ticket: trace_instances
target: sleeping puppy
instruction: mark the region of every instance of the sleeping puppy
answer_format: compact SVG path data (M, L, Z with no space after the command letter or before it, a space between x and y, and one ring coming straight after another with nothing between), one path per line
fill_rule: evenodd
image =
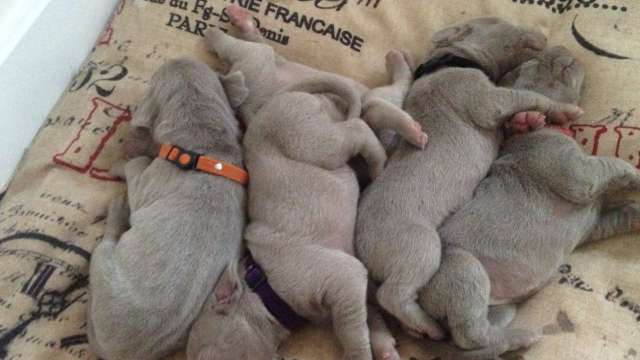
M245 232L246 245L266 275L266 281L252 283L254 267L251 261L227 268L211 299L207 303L201 319L194 325L188 348L188 358L219 360L277 360L276 347L294 330L288 319L300 316L313 322L332 321L335 333L344 350L344 360L370 360L372 356L369 332L367 326L367 270L353 255L353 239L359 190L354 172L346 162L359 153L368 162L373 179L382 172L386 157L384 149L369 126L359 118L361 108L360 93L346 82L336 82L333 77L319 77L300 82L276 95L259 110L248 128L244 139L246 164L252 178L248 190L248 205L249 223ZM348 102L348 111L337 121L332 118L319 94L335 94ZM399 359L387 330L383 349L376 347L377 359ZM274 294L263 297L264 283L287 305L279 305L272 311ZM385 326L375 314L370 317L376 325ZM296 315L281 309L288 305Z
M209 49L230 65L232 71L240 71L244 74L251 96L238 110L247 124L251 123L261 107L277 93L286 87L308 79L320 76L332 79L336 82L342 82L354 88L362 98L363 110L363 118L375 132L381 133L387 130L395 131L410 143L420 148L425 148L427 141L427 136L418 124L401 108L412 81L411 58L406 52L393 50L387 54L386 65L393 82L392 85L369 89L362 84L346 77L322 71L287 60L276 54L273 48L263 42L261 35L255 26L250 13L245 9L237 5L230 5L225 10L239 34L235 38L218 29L210 30L206 33L206 39ZM334 119L339 118L349 105L334 95L322 96L322 101Z
M515 315L515 306L509 305L488 308L489 305L515 304L529 297L549 282L568 254L581 244L640 229L640 204L632 203L607 209L603 207L604 194L617 191L640 190L640 172L631 165L619 159L585 155L566 128L548 127L525 135L514 135L507 140L489 175L477 188L473 199L448 219L440 229L444 249L441 267L420 296L421 304L429 314L440 319L446 318L456 344L465 349L481 349L467 354L479 359L491 359L519 345L529 345L539 337L532 332L504 328ZM565 48L557 47L546 51L538 58L526 63L505 78L502 85L539 92L559 101L577 103L584 75L583 67Z
M417 151L405 143L400 145L390 158L383 174L364 191L359 206L356 233L356 254L368 269L373 280L380 283L376 298L381 306L400 321L404 328L414 335L426 334L433 339L441 339L444 335L438 323L428 316L417 302L418 294L440 266L441 244L437 229L446 217L471 198L475 187L486 175L492 162L496 158L501 138L498 130L513 114L528 110L540 110L559 122L579 116L582 112L577 106L555 102L539 94L524 90L515 90L497 87L494 81L519 64L530 59L545 47L547 41L542 34L517 26L499 18L478 18L440 31L432 38L435 48L417 72L417 77L406 100L405 108L430 135L430 145L426 151ZM532 117L532 127L542 120L538 117Z
M167 160L142 156L128 161L123 169L128 188L128 201L123 197L115 199L109 207L104 237L93 253L90 266L90 300L88 312L88 332L90 346L97 355L106 359L156 359L184 346L191 326L223 270L240 257L242 233L245 222L245 190L241 184L224 177L193 170L182 170ZM171 144L241 167L243 160L239 129L232 106L238 106L248 94L241 75L237 72L223 79L202 63L186 59L169 61L155 73L132 121L135 129L145 128L157 144Z

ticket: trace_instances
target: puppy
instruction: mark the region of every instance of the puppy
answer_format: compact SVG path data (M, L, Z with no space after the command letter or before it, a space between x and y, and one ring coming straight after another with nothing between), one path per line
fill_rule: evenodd
M375 131L381 133L386 130L393 130L414 146L423 149L427 142L427 136L418 124L401 108L412 81L411 58L406 52L393 50L386 55L386 65L393 82L391 85L371 89L351 79L322 71L297 63L289 61L276 54L273 48L263 42L262 37L256 28L249 12L237 5L230 5L225 10L238 33L237 39L219 30L210 30L205 34L208 48L231 66L231 71L241 71L245 76L251 96L239 109L246 123L250 124L260 108L282 89L310 78L322 77L343 83L354 88L362 98L364 119ZM340 118L348 106L343 100L334 95L322 96L323 103L334 119ZM390 144L392 138L385 136Z
M262 268L272 289L297 315L314 322L332 321L335 333L344 350L344 359L365 360L372 358L370 337L367 325L367 270L353 255L353 239L359 190L354 171L346 162L359 153L368 162L373 179L382 172L386 157L384 149L369 126L358 117L361 112L360 93L346 82L336 82L333 77L319 77L297 83L271 99L259 110L249 126L244 139L246 165L252 177L249 187L248 204L249 223L245 232L246 245ZM252 268L240 263L227 269L205 309L202 320L195 323L188 349L189 357L198 359L275 360L278 344L291 332L285 324L288 317L269 310L258 295L247 284ZM338 121L332 118L322 97L316 94L332 94L348 101L347 113ZM384 344L377 359L398 359L392 340ZM371 318L376 325L384 326L384 322L374 314Z
M505 351L529 345L539 338L532 332L503 328L515 315L515 306L502 304L515 304L534 294L551 279L568 254L581 244L640 229L640 204L634 203L603 209L604 194L622 190L640 190L640 172L631 165L619 159L585 155L566 128L548 127L525 135L514 135L506 141L498 159L492 166L490 175L480 183L472 200L449 218L440 229L444 250L441 267L420 296L421 304L429 314L440 319L446 318L456 344L465 349L478 349L472 358L493 359ZM504 79L503 85L536 91L562 102L577 103L584 76L583 66L564 48L556 47L546 51L538 58L524 64Z
M441 243L437 230L446 217L471 198L475 187L486 175L492 162L496 158L501 138L498 130L513 114L528 110L540 110L559 122L579 116L582 112L577 106L558 103L536 93L497 87L494 81L516 66L536 55L546 44L546 38L542 34L517 26L499 18L479 18L438 31L432 39L435 47L425 64L417 70L417 77L406 100L405 108L431 136L428 151L417 151L403 142L391 156L382 175L364 191L359 206L356 233L356 254L368 269L373 280L381 284L376 295L379 304L400 321L404 328L414 335L426 334L433 339L441 339L444 334L438 323L427 315L417 302L418 293L429 281L440 265ZM542 120L535 117L530 125L537 126Z
M90 300L88 312L88 332L90 346L97 355L106 359L156 359L184 346L191 326L223 270L240 257L242 234L245 222L245 189L241 184L227 178L193 170L182 170L167 160L140 156L128 161L123 168L128 188L128 201L121 196L110 204L104 238L93 252L90 268ZM241 73L234 73L227 77L220 77L203 63L185 59L169 61L155 73L132 121L134 131L150 133L155 144L172 144L241 167L243 160L239 129L232 107L237 107L248 94Z

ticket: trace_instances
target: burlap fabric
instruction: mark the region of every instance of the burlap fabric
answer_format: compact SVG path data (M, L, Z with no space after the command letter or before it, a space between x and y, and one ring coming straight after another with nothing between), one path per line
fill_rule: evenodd
M108 171L128 127L131 115L154 70L167 59L189 54L219 68L220 63L205 51L201 38L204 28L230 26L222 8L229 3L237 2L253 11L265 36L283 56L323 69L347 75L373 86L387 81L383 57L390 48L406 47L420 60L430 48L427 40L434 31L452 22L480 15L499 15L539 28L547 34L551 44L567 45L587 66L588 74L583 104L587 116L577 128L577 139L588 153L617 156L640 166L640 119L634 111L640 99L640 29L640 4L631 0L491 0L487 1L439 0L122 0L91 54L49 115L20 165L0 206L0 359L91 359L86 338L87 273L91 251L101 238L107 205L112 197L124 190L124 184L110 177ZM542 328L546 337L532 349L510 357L522 359L640 359L640 238L636 235L610 240L579 250L559 270L554 282L522 307L515 324L532 328ZM336 360L341 354L328 329L310 328L296 334L283 346L282 355L288 360ZM402 336L399 343L403 359L433 360L426 346Z

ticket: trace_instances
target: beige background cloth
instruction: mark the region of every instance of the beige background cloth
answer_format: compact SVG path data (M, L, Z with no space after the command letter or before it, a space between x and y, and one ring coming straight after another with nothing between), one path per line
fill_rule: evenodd
M420 62L429 49L428 39L433 32L447 24L479 15L500 15L538 28L547 34L551 44L567 45L587 66L588 74L583 104L586 111L585 119L576 125L577 139L588 153L619 157L640 166L640 119L636 110L640 97L640 4L632 0L430 0L122 0L91 54L51 112L25 156L0 206L0 359L92 359L86 341L87 276L90 253L101 238L108 203L125 185L107 175L137 104L153 71L167 59L185 55L194 56L220 69L220 63L205 51L199 32L213 25L228 28L228 19L222 12L224 5L235 2L251 9L271 44L284 56L322 69L348 75L371 86L387 82L383 56L390 48L408 48ZM640 359L640 236L632 235L589 246L576 252L559 270L554 282L520 308L516 325L542 329L546 335L541 342L528 351L508 356L514 359ZM310 328L294 335L281 349L286 360L338 360L341 354L328 328ZM433 360L426 345L402 336L398 344L404 359Z

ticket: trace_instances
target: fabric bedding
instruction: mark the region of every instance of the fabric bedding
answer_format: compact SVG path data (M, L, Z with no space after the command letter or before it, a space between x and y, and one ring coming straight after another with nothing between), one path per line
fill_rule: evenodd
M101 239L108 201L126 188L123 183L109 175L109 168L118 155L123 136L127 133L131 117L152 73L167 59L186 55L201 59L218 70L225 67L206 51L200 35L209 27L229 28L224 6L236 2L252 11L264 36L283 56L309 65L350 76L371 86L387 82L383 56L391 48L407 48L419 62L429 49L428 37L446 24L481 15L503 16L540 29L548 36L550 45L567 45L587 67L587 80L582 105L586 111L585 118L573 126L577 140L587 153L619 157L640 167L640 116L636 110L640 97L640 4L631 0L429 0L121 0L96 45L41 127L0 203L0 359L94 359L87 346L85 313L88 296L88 266L92 250ZM540 343L526 351L508 356L515 359L640 359L640 234L633 234L581 248L561 266L551 284L521 307L514 325L541 329L545 336ZM294 335L283 347L281 353L286 360L338 360L341 353L328 328L310 327ZM427 345L401 335L398 346L404 359L435 360Z

